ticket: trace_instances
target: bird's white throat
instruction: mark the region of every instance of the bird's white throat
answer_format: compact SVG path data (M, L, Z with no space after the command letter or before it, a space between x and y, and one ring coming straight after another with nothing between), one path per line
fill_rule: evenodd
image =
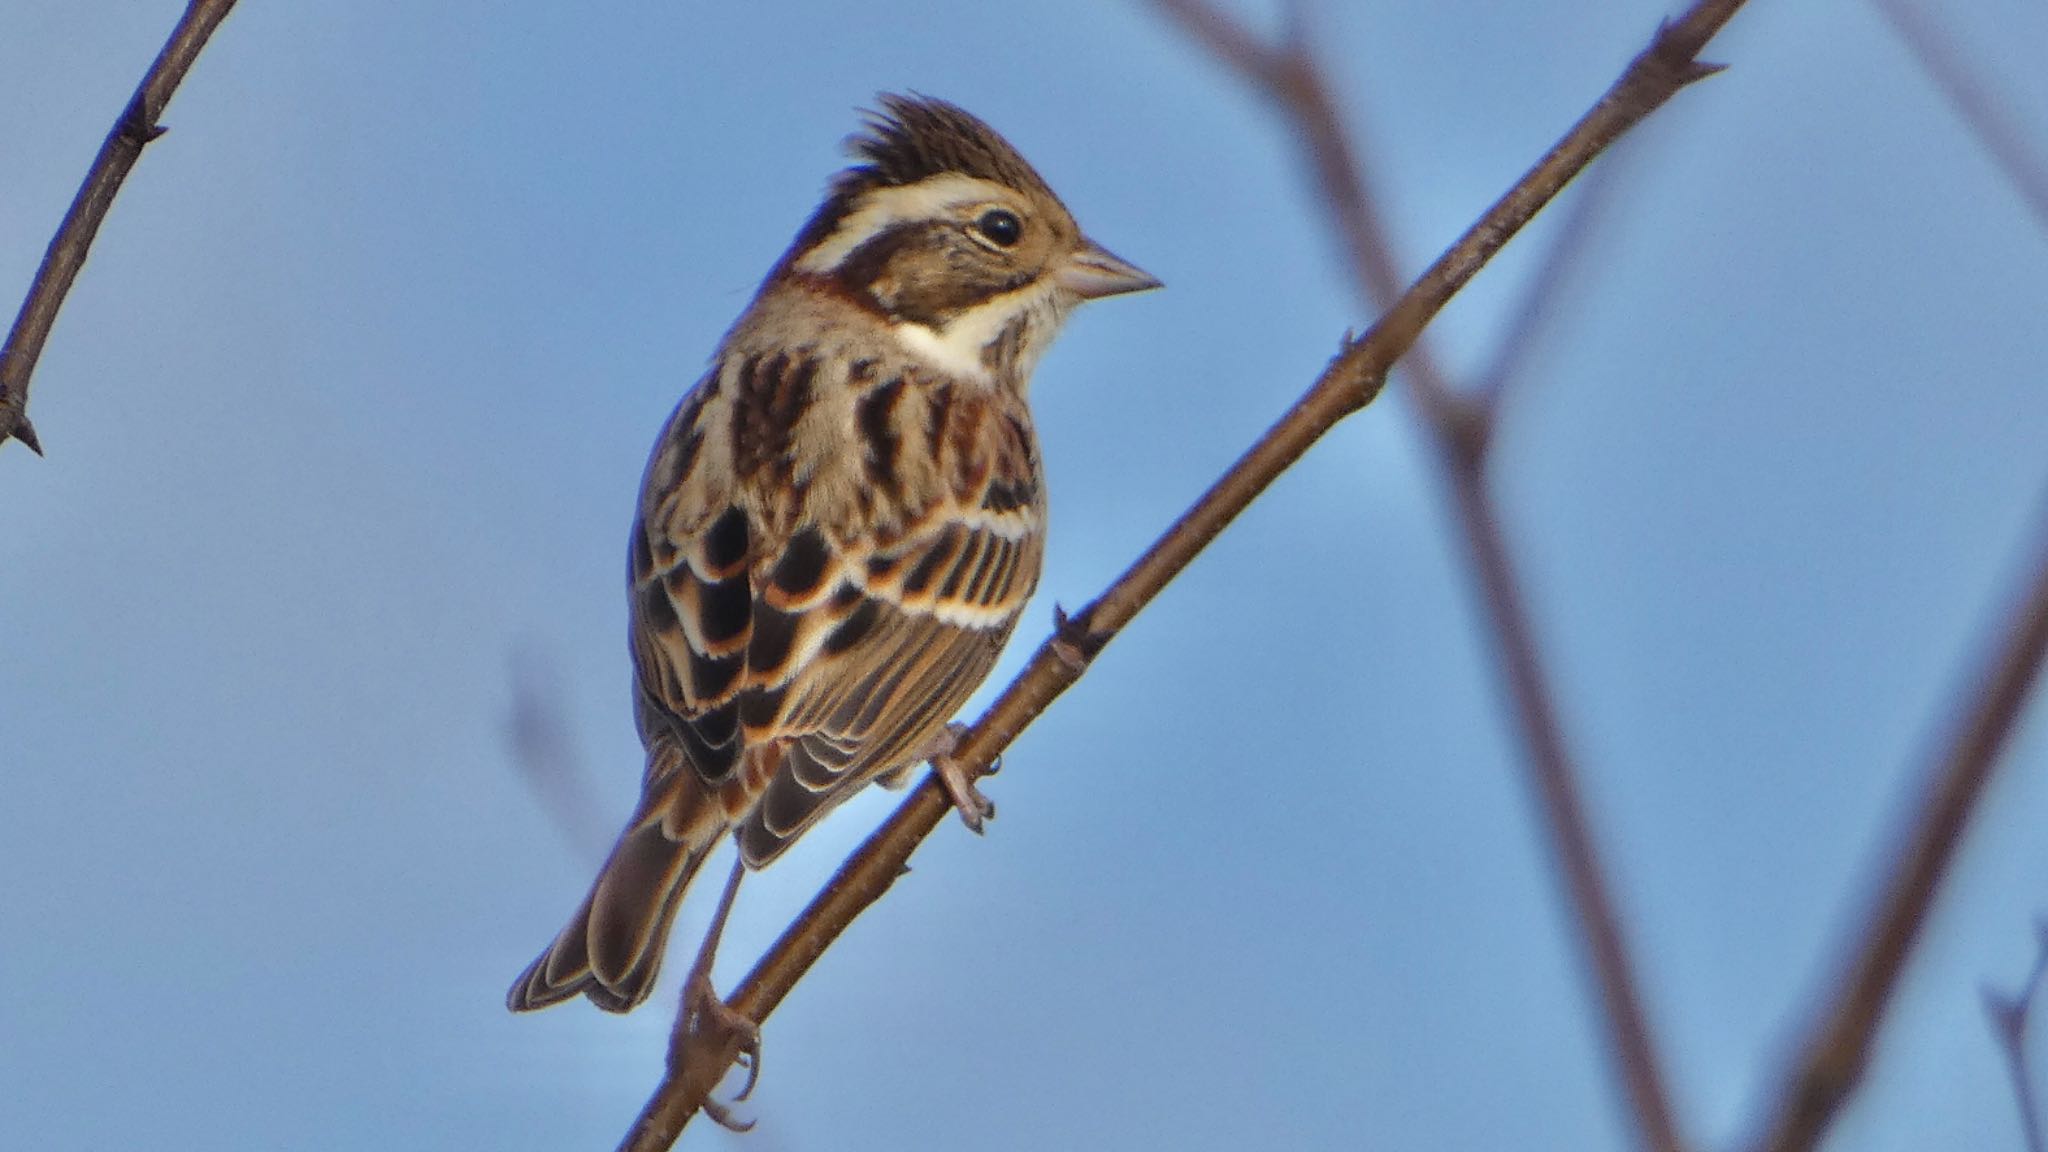
M1064 316L1057 298L1057 290L1048 279L990 299L958 315L941 328L905 321L892 324L889 330L908 352L948 375L985 386L993 386L997 379L985 357L987 347L1001 338L1007 328L1022 316L1030 320L1014 358L1015 387L1025 391L1035 365L1058 331Z

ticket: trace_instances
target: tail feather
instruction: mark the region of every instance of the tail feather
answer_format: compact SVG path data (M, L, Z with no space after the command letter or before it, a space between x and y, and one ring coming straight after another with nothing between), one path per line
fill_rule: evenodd
M707 846L692 846L696 836L678 840L666 835L661 819L638 822L623 834L583 903L549 948L516 979L508 993L507 1004L512 1011L531 1011L585 994L599 1007L610 1012L628 1012L648 997L658 976L670 928L685 890L709 854Z

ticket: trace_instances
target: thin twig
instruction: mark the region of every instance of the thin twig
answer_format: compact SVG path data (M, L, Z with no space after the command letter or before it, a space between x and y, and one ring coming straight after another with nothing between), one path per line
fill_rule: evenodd
M980 771L1085 670L1086 664L1245 507L1332 426L1376 397L1391 366L1413 347L1423 328L1493 255L1618 135L1648 115L1703 71L1692 57L1739 4L1738 0L1699 3L1682 23L1665 28L1606 94L1552 150L1422 275L1364 337L1347 342L1313 386L1217 483L1092 604L1056 629L1002 695L963 737L954 755L963 765ZM853 855L750 973L733 995L731 1006L755 1021L764 1021L829 945L901 875L911 854L951 808L940 787L928 778ZM667 1149L703 1101L676 1077L661 1083L620 1147L633 1152ZM709 1054L728 1067L737 1051Z
M1486 480L1484 464L1497 408L1497 383L1462 394L1452 387L1425 348L1417 347L1406 361L1419 409L1450 487L1525 748L1526 759L1600 993L1612 1051L1643 1141L1659 1152L1676 1152L1683 1148L1632 961L1590 826L1535 632ZM1353 278L1369 303L1385 306L1397 277L1392 246L1357 164L1338 109L1299 35L1258 59L1258 41L1203 0L1154 0L1283 110L1300 137L1334 228L1350 255ZM1609 106L1656 106L1679 89L1717 69L1695 59L1705 42L1741 5L1737 2L1698 4L1677 23L1665 26L1581 126ZM1563 145L1544 160L1546 165L1560 156Z
M167 131L157 120L217 26L234 6L235 0L190 0L185 13L104 141L86 177L50 245L4 345L0 345L0 447L10 438L20 440L40 456L42 448L26 413L30 379L55 320L115 196L146 145Z
M1870 0L2001 170L2024 201L2041 229L2048 230L2048 161L2027 143L2026 136L2010 118L2008 110L2023 104L1994 93L1978 71L1964 63L1951 42L1917 4L1907 0Z
M2048 501L2044 499L2035 555L2029 558L2024 596L2016 612L1998 617L1995 648L1959 700L1950 737L1922 777L1921 798L1908 828L1883 839L1885 875L1880 897L1863 928L1850 937L1861 944L1839 979L1830 1009L1816 1017L1794 1073L1783 1080L1778 1100L1762 1114L1771 1118L1755 1148L1772 1152L1802 1152L1814 1148L1862 1078L1879 1028L1947 870L1963 840L1976 805L1991 780L2048 651Z
M2009 996L1987 987L1983 991L1984 1005L1995 1036L1999 1041L2011 1079L2023 1135L2029 1152L2048 1152L2048 1139L2044 1134L2030 1068L2027 1046L2032 1010L2048 971L2048 919L2036 923L2036 954L2030 973L2019 991Z

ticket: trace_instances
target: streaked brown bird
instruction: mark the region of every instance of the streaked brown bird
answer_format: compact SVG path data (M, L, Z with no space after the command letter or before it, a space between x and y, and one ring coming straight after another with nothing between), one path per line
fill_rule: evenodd
M1159 281L1089 240L1039 174L994 130L957 106L923 97L888 95L849 148L855 157L722 342L710 369L674 410L647 466L630 544L630 625L638 727L647 754L641 800L587 897L560 935L511 987L508 1006L523 1012L584 994L602 1009L625 1012L649 996L681 896L722 835L732 832L740 853L718 925L742 869L766 866L824 814L866 784L931 762L967 823L977 830L992 808L952 759L948 720L989 671L1039 578L1045 522L1044 484L1027 396L1032 369L1078 302L1157 287ZM704 1011L723 1011L705 980L715 927L692 974Z

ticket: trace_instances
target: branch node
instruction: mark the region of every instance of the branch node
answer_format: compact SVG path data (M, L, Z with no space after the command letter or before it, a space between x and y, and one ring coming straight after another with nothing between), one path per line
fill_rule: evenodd
M1329 381L1342 392L1346 412L1361 410L1375 400L1384 387L1387 376L1387 366L1376 357L1372 339L1373 328L1362 335L1348 328L1342 336L1338 350L1329 361L1320 380Z
M1986 1013L1990 1020L1994 1031L2008 1047L2016 1047L2023 1032L2025 1015L2024 1002L2020 997L2007 995L1986 985L1980 992Z
M157 123L147 110L142 94L138 92L125 109L121 117L119 129L121 137L133 144L139 149L169 132L167 127Z
M1048 643L1049 649L1067 670L1078 677L1107 644L1110 635L1093 632L1088 623L1093 611L1093 606L1083 609L1079 614L1070 617L1061 605L1056 603L1053 610L1055 635Z
M1637 56L1609 94L1608 99L1619 101L1634 114L1646 115L1688 86L1725 69L1726 65L1699 61L1696 55L1704 45L1681 26L1662 21L1649 45Z

